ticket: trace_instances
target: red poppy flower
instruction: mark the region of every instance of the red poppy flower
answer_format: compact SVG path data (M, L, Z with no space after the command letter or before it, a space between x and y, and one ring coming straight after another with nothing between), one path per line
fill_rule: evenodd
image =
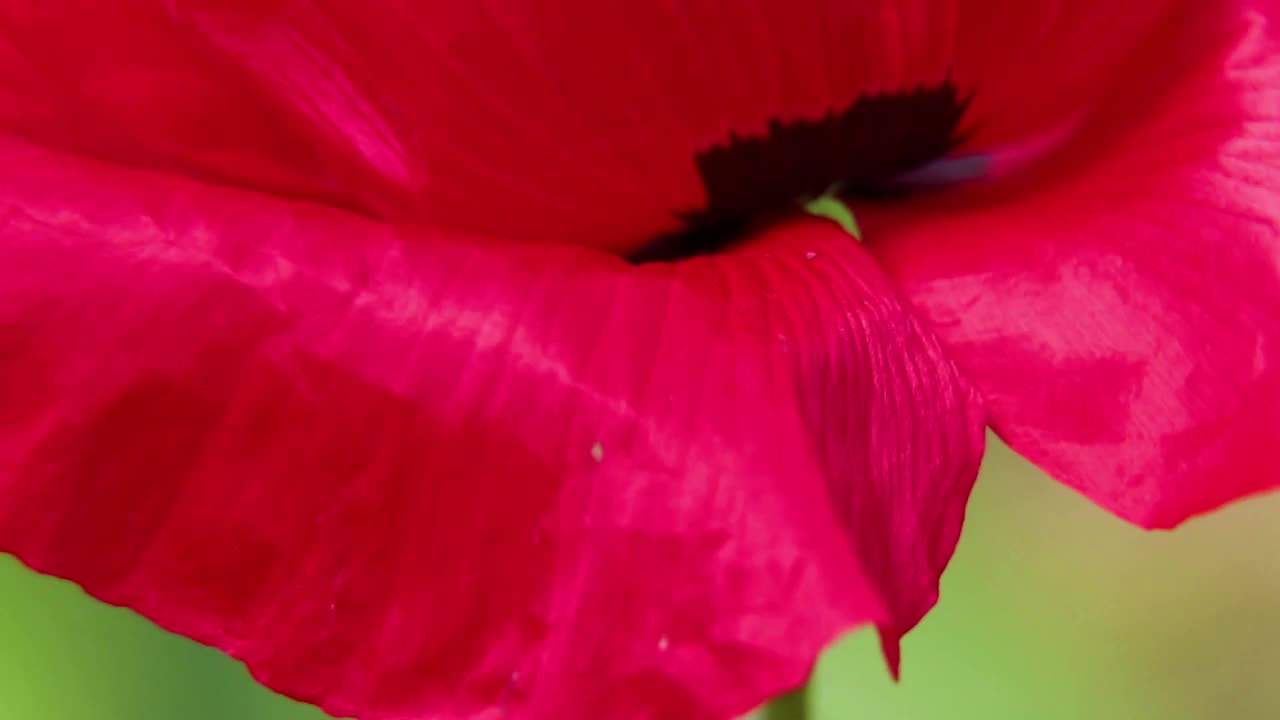
M817 651L843 628L875 622L895 663L897 638L927 612L954 546L989 424L1019 451L1119 516L1159 528L1280 482L1280 225L1280 7L1268 0L627 2L511 0L185 2L9 0L0 17L0 549L245 661L265 684L339 714L371 718L726 718L802 681ZM835 189L852 205L866 243L795 205Z

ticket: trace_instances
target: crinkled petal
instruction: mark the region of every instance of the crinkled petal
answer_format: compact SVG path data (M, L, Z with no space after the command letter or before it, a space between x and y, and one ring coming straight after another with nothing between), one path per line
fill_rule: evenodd
M1103 506L1140 525L1164 527L1280 482L1280 458L1273 450L1280 431L1280 33L1273 3L1206 3L1170 22L1143 61L1116 68L1106 80L1112 88L1101 109L1062 152L1005 185L952 196L929 196L902 209L866 208L860 218L875 251L940 333L956 360L986 396L992 425L1014 448Z
M356 215L89 161L5 140L0 143L0 498L0 546L40 571L73 579L93 594L243 659L265 684L339 714L370 718L727 718L802 680L819 649L845 627L874 620L894 636L927 609L955 541L982 447L982 413L972 392L863 249L833 224L815 219L790 222L721 257L638 268L592 250L510 244L374 222Z

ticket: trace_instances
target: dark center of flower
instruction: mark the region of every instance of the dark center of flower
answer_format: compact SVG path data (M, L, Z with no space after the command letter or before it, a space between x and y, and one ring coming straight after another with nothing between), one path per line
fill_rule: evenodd
M658 240L633 258L637 262L673 260L718 250L743 234L746 228L830 192L853 196L875 197L898 192L895 179L946 154L957 142L956 132L966 105L953 86L945 85L934 88L865 97L844 110L815 121L769 121L767 136L731 139L727 144L710 148L695 158L709 200L705 208L684 215L685 230Z

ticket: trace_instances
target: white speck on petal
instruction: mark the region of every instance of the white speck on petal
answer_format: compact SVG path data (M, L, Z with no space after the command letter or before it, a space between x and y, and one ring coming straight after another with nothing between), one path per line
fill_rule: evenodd
M666 652L669 648L670 642L668 636L662 635L658 641L657 647L660 652Z
M597 441L592 446L590 450L590 454L593 460L594 460L598 463L603 461L604 455L604 449L601 442Z
M804 256L808 260L812 260L816 258L818 254L814 251L807 251Z

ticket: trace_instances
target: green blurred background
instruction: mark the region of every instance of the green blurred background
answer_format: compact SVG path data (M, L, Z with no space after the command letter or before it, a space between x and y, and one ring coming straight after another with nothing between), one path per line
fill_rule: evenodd
M1280 494L1257 499L1195 521L1173 533L1145 533L1131 529L1048 479L995 443L972 501L963 541L944 580L942 603L904 643L903 680L896 687L887 679L871 633L856 633L837 645L820 664L808 696L809 718L816 720L1269 720L1280 717ZM129 612L93 603L70 584L33 575L8 556L0 556L0 720L322 720L322 713L279 697L253 683L243 667L207 648L162 632Z

